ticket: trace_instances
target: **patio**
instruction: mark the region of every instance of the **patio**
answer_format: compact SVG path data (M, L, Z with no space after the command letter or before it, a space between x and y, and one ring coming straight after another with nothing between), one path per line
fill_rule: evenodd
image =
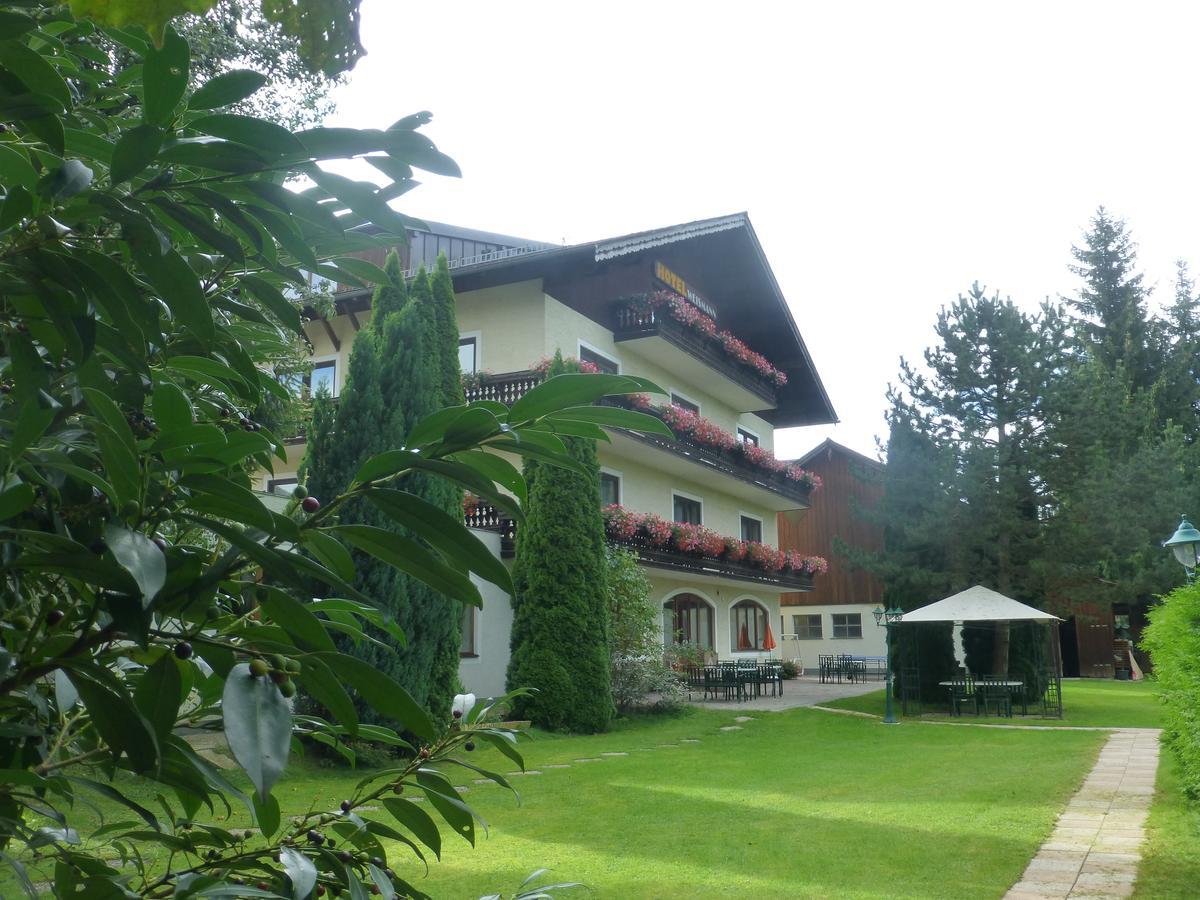
M819 706L829 702L871 693L879 689L879 682L861 682L825 683L815 672L784 681L784 689L781 696L763 696L739 702L722 700L704 700L696 695L688 702L697 707L708 709L726 708L741 711L757 711L780 712L795 708Z

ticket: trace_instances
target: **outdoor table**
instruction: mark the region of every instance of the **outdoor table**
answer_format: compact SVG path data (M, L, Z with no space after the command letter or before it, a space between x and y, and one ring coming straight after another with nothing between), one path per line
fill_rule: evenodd
M998 679L990 682L991 684L1008 688L1010 692L1024 688L1024 682L1020 680L1012 680ZM1022 693L1022 714L1027 716L1028 712L1027 701ZM956 682L948 680L939 682L939 686L951 688Z

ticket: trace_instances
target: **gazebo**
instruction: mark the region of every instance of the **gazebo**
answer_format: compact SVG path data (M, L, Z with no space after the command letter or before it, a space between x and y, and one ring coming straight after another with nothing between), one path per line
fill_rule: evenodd
M900 631L907 638L900 641L899 667L900 671L900 693L906 714L911 703L922 702L919 628L936 624L960 626L964 645L969 635L973 643L982 642L988 632L995 641L1000 630L996 625L1025 626L1028 630L1024 645L1032 652L1020 661L1020 675L1026 699L1041 703L1044 715L1062 718L1061 671L1061 654L1057 627L1048 627L1060 618L1022 603L981 585L976 585L954 595L904 614ZM1010 672L996 672L1006 677Z

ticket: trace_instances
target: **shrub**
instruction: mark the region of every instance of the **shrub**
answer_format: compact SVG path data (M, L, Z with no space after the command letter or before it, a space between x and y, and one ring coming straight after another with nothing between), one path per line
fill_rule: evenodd
M1145 629L1141 646L1150 653L1166 711L1165 741L1179 759L1183 773L1184 788L1189 797L1200 800L1200 584L1175 590L1149 612L1150 625Z
M782 677L789 680L794 679L799 676L800 672L799 665L793 660L786 660L781 663Z
M649 600L650 585L634 554L626 550L609 547L606 555L609 610L610 617L609 643L612 666L612 685L614 701L618 710L625 713L640 707L673 708L681 703L682 691L678 679L664 660L657 611Z

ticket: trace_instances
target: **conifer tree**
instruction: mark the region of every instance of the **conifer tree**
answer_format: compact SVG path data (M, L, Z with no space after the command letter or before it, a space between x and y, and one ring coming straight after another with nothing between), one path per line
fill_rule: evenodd
M438 256L436 267L431 279L431 288L437 337L440 347L439 354L441 358L440 383L442 402L444 406L457 405L465 403L458 357L459 333L455 310L455 298L452 279L447 259L444 253Z
M348 378L332 414L332 401L318 401L305 459L309 491L316 496L328 496L344 490L363 461L371 455L403 445L406 434L418 420L446 404L440 392L441 358L429 279L423 269L407 290L397 254L391 253L383 267L392 280L376 288L369 322L357 335L351 351ZM364 554L356 558L356 586L388 610L409 637L406 647L395 646L390 636L379 630L372 635L388 647L366 644L345 648L400 681L416 700L436 715L446 715L457 684L461 606L420 583ZM461 511L461 492L448 483L425 476L412 476L398 485L456 515ZM365 502L346 506L341 521L367 524L403 532L393 521Z
M588 475L528 459L524 471L528 484L527 522L518 532L513 577L516 594L513 599L512 654L508 670L509 688L532 687L538 692L520 699L515 713L544 728L576 732L605 731L613 713L608 637L605 542L600 514L599 470L594 440L564 438L569 453L587 468ZM570 370L557 352L547 374L549 378Z

